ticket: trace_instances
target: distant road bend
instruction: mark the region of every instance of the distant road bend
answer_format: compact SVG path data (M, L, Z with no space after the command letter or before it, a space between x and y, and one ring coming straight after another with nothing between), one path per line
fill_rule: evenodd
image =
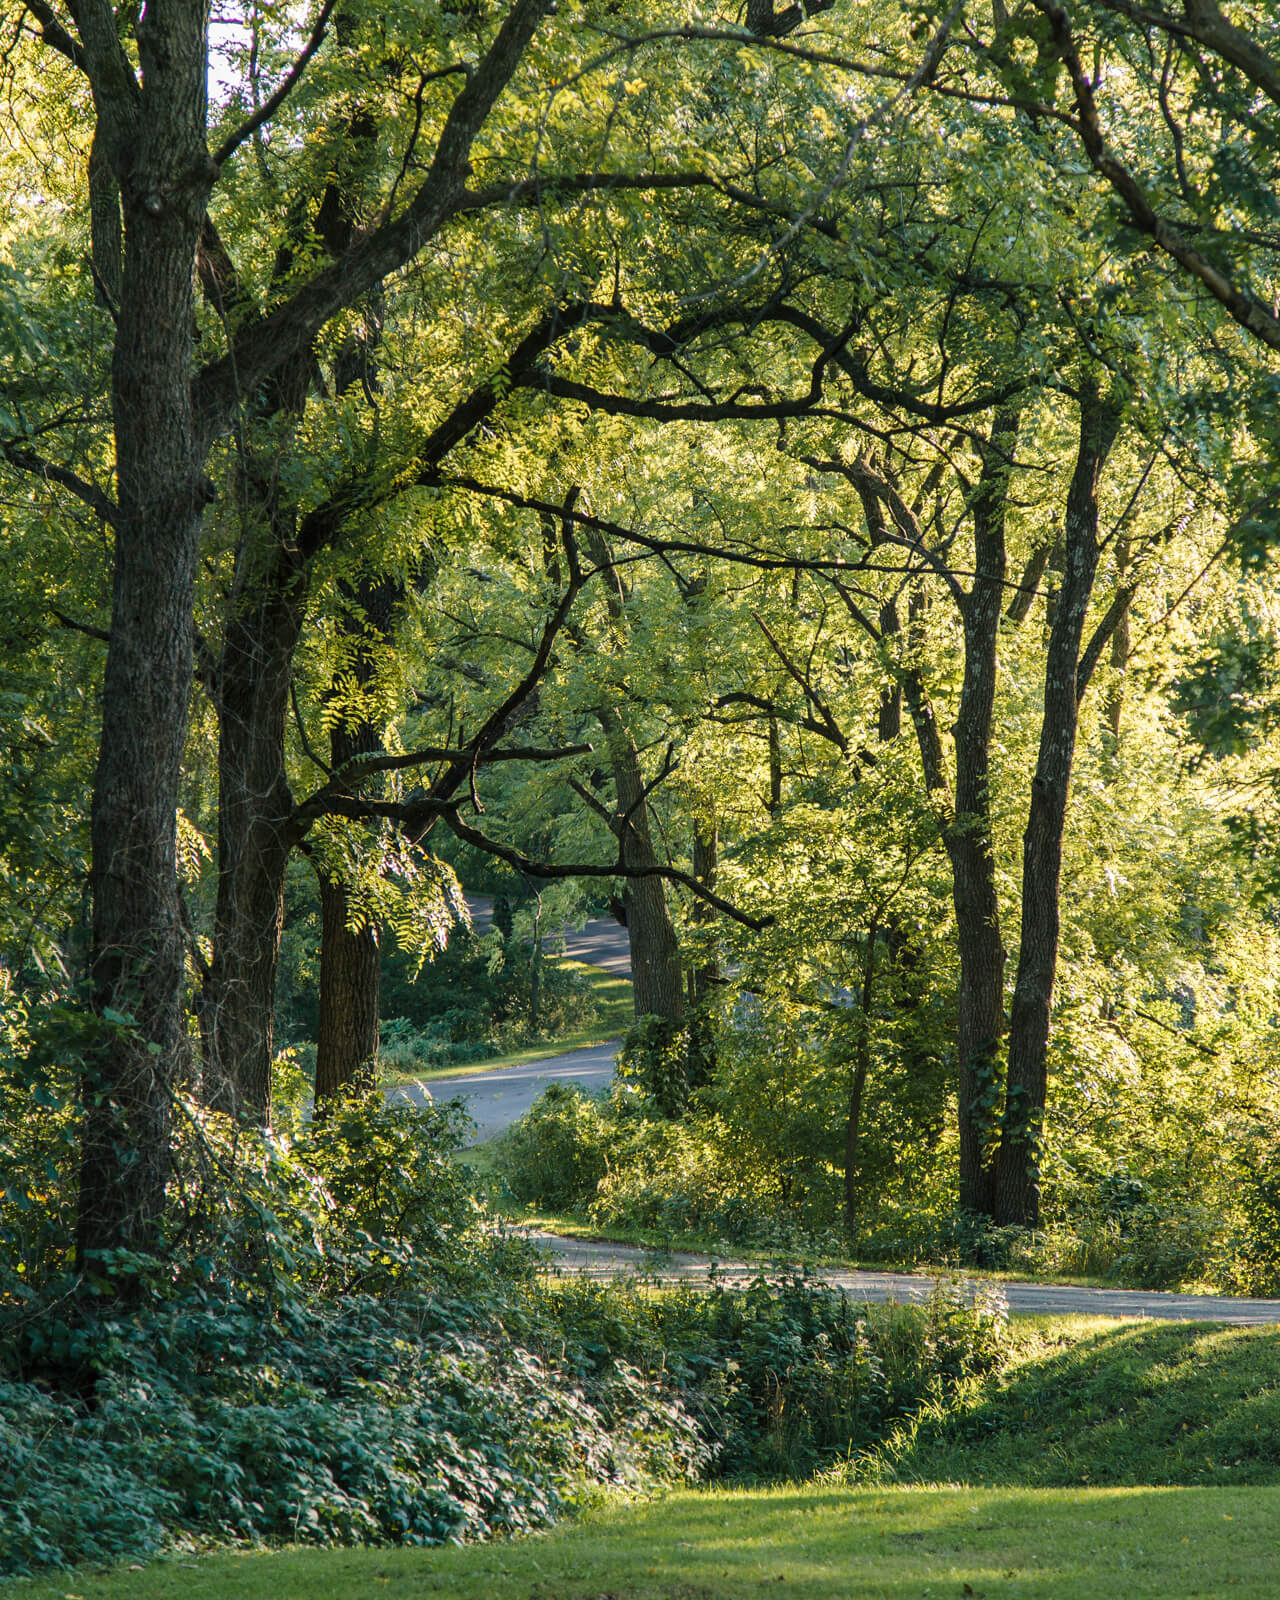
M985 1288L1000 1290L1013 1315L1088 1315L1109 1318L1220 1322L1239 1325L1280 1323L1280 1300L1245 1299L1147 1291L1100 1289L1048 1284L959 1280L960 1292L970 1300ZM432 1092L439 1097L463 1097L476 1124L476 1143L493 1139L525 1113L550 1082L562 1082L590 1092L612 1081L617 1043L613 1041L534 1062L480 1074L465 1071L435 1082ZM635 1273L660 1282L709 1282L740 1284L752 1281L762 1269L759 1265L681 1253L659 1254L615 1243L573 1239L530 1230L530 1238L550 1254L558 1271L606 1278ZM928 1298L937 1280L924 1275L873 1271L819 1271L812 1276L835 1285L857 1302L917 1302ZM631 976L627 932L611 918L598 918L564 935L566 955L622 976ZM468 895L476 929L484 932L491 923L491 902ZM424 1103L424 1091L408 1083L388 1090L388 1098Z

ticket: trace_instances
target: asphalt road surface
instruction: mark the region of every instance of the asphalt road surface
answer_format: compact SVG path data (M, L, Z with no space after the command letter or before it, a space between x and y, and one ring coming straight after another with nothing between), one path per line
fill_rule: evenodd
M606 1087L613 1077L617 1040L533 1062L476 1074L462 1069L446 1078L435 1079L428 1088L411 1082L387 1089L387 1100L424 1104L428 1094L436 1101L462 1097L477 1126L473 1144L494 1138L521 1117L551 1082L562 1082L588 1092ZM613 918L591 919L582 930L564 930L563 936L566 955L625 977L630 977L630 953L627 932ZM492 900L470 894L466 897L476 932L485 934L492 925Z
M1078 1314L1119 1319L1150 1319L1257 1324L1280 1322L1280 1300L1254 1300L1158 1292L1099 1289L1028 1283L957 1280L957 1287L969 1302L979 1293L999 1291L1012 1315ZM529 1236L549 1252L557 1270L602 1279L637 1273L660 1282L708 1282L714 1272L717 1283L741 1284L778 1271L755 1263L712 1261L710 1257L682 1254L658 1254L608 1242L569 1239L533 1231ZM870 1271L815 1271L810 1276L843 1289L850 1298L859 1302L924 1301L934 1290L936 1279L920 1275Z
M531 1063L480 1074L461 1074L433 1081L429 1086L407 1083L387 1089L388 1102L404 1101L420 1105L426 1103L427 1094L438 1101L461 1097L477 1126L473 1144L494 1138L522 1116L551 1082L561 1082L588 1092L605 1087L613 1078L614 1060L618 1044L616 1040Z
M567 929L547 935L544 939L544 947L557 951L562 937L564 942L564 953L572 959L602 968L617 976L630 977L630 952L627 932L614 918L606 916L590 919L581 930ZM483 935L492 928L492 898L468 893L466 898L475 931Z

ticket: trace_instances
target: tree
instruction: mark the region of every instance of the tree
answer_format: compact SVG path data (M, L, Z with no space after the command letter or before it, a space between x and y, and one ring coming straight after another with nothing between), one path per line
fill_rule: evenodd
M430 41L421 89L440 119L432 148L415 151L378 211L336 261L299 263L272 304L249 310L232 293L237 272L209 209L234 160L281 117L324 42L334 5L323 5L294 64L260 106L208 148L209 41L205 10L187 0L156 14L118 18L102 0L73 4L66 20L46 0L33 0L21 43L54 51L86 77L93 98L95 257L102 298L113 303L111 397L115 496L111 500L77 473L57 469L66 485L109 522L114 540L113 597L92 818L93 982L97 1009L130 1020L103 1050L86 1078L80 1252L154 1243L167 1177L172 1092L183 1074L187 1047L183 1008L185 945L176 899L175 828L195 645L193 607L205 511L215 490L208 468L210 450L229 430L243 401L308 352L323 327L414 258L453 221L480 208L501 206L525 183L509 113L496 113L516 73L542 71L528 51L547 10L545 0L516 0L493 28L456 44L441 33ZM226 350L193 372L197 276L225 308L235 305ZM482 192L467 189L476 147L487 128L496 141L488 164L496 184ZM58 465L30 452L16 462L20 469L49 473ZM118 217L123 256L117 269L114 250Z

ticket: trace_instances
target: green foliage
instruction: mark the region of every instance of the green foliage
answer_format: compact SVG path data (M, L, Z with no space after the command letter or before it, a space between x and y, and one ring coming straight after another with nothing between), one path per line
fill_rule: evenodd
M693 1058L691 1029L659 1016L647 1016L636 1020L625 1036L617 1060L617 1077L651 1099L657 1108L668 1117L678 1116L687 1108L691 1091L700 1085L699 1063Z
M419 1291L394 1301L351 1295L326 1303L288 1293L272 1307L191 1290L124 1317L108 1315L81 1328L76 1350L98 1374L90 1412L73 1396L9 1381L0 1390L5 1449L0 1475L7 1512L0 1561L7 1573L148 1552L176 1538L204 1536L334 1543L458 1541L544 1525L564 1507L612 1486L634 1489L692 1473L703 1455L690 1423L677 1408L618 1368L596 1385L608 1415L565 1376L507 1338L483 1300L450 1301ZM34 1336L26 1341L31 1361L40 1355Z
M5 1572L147 1553L163 1544L214 1537L332 1543L431 1543L536 1527L612 1487L634 1490L695 1475L707 1451L676 1397L641 1380L625 1363L601 1362L587 1394L562 1360L567 1329L548 1331L528 1307L529 1250L484 1224L449 1159L461 1133L455 1110L420 1117L369 1101L341 1105L297 1142L247 1139L193 1113L207 1165L202 1194L175 1196L171 1252L162 1260L104 1256L78 1285L45 1267L43 1292L0 1298L0 1429L5 1449L0 1488L7 1510L0 1559Z
M622 1357L672 1382L715 1447L714 1472L721 1478L802 1478L886 1435L896 1420L946 1400L970 1379L1000 1367L1005 1347L1005 1317L998 1297L970 1306L941 1284L924 1307L855 1307L840 1290L802 1278L761 1279L745 1291L680 1289L652 1298L582 1282L554 1290L563 1318L578 1331L580 1352L595 1359Z
M388 1017L380 1059L385 1069L403 1074L481 1059L526 1044L553 1040L589 1023L595 1010L589 985L575 969L543 956L537 964L538 1017L532 1017L533 953L523 941L455 937L447 949L415 974L401 955L388 957L384 970L383 1005Z
M504 1186L519 1202L573 1210L591 1203L610 1166L610 1152L616 1129L599 1101L563 1084L552 1083L528 1112L501 1138L497 1158Z

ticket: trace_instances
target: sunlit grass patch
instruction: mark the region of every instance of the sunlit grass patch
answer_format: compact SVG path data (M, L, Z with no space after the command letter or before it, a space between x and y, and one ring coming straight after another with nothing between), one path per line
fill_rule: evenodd
M1128 1599L1280 1595L1273 1540L1280 1499L1276 1489L915 1489L813 1490L792 1487L757 1491L679 1493L645 1505L600 1514L573 1528L507 1543L462 1549L295 1550L176 1558L139 1570L69 1575L0 1591L37 1600L341 1600L448 1595L463 1600L748 1600L917 1600L924 1597L1033 1597L1037 1600L1095 1600L1110 1593Z
M988 1484L1056 1486L1074 1484L1280 1485L1280 1330L1202 1324L1067 1322L1056 1319L1012 1328L1017 1351L1003 1374L974 1389L964 1403L927 1413L903 1428L894 1442L849 1467L852 1474L902 1482L963 1481Z

